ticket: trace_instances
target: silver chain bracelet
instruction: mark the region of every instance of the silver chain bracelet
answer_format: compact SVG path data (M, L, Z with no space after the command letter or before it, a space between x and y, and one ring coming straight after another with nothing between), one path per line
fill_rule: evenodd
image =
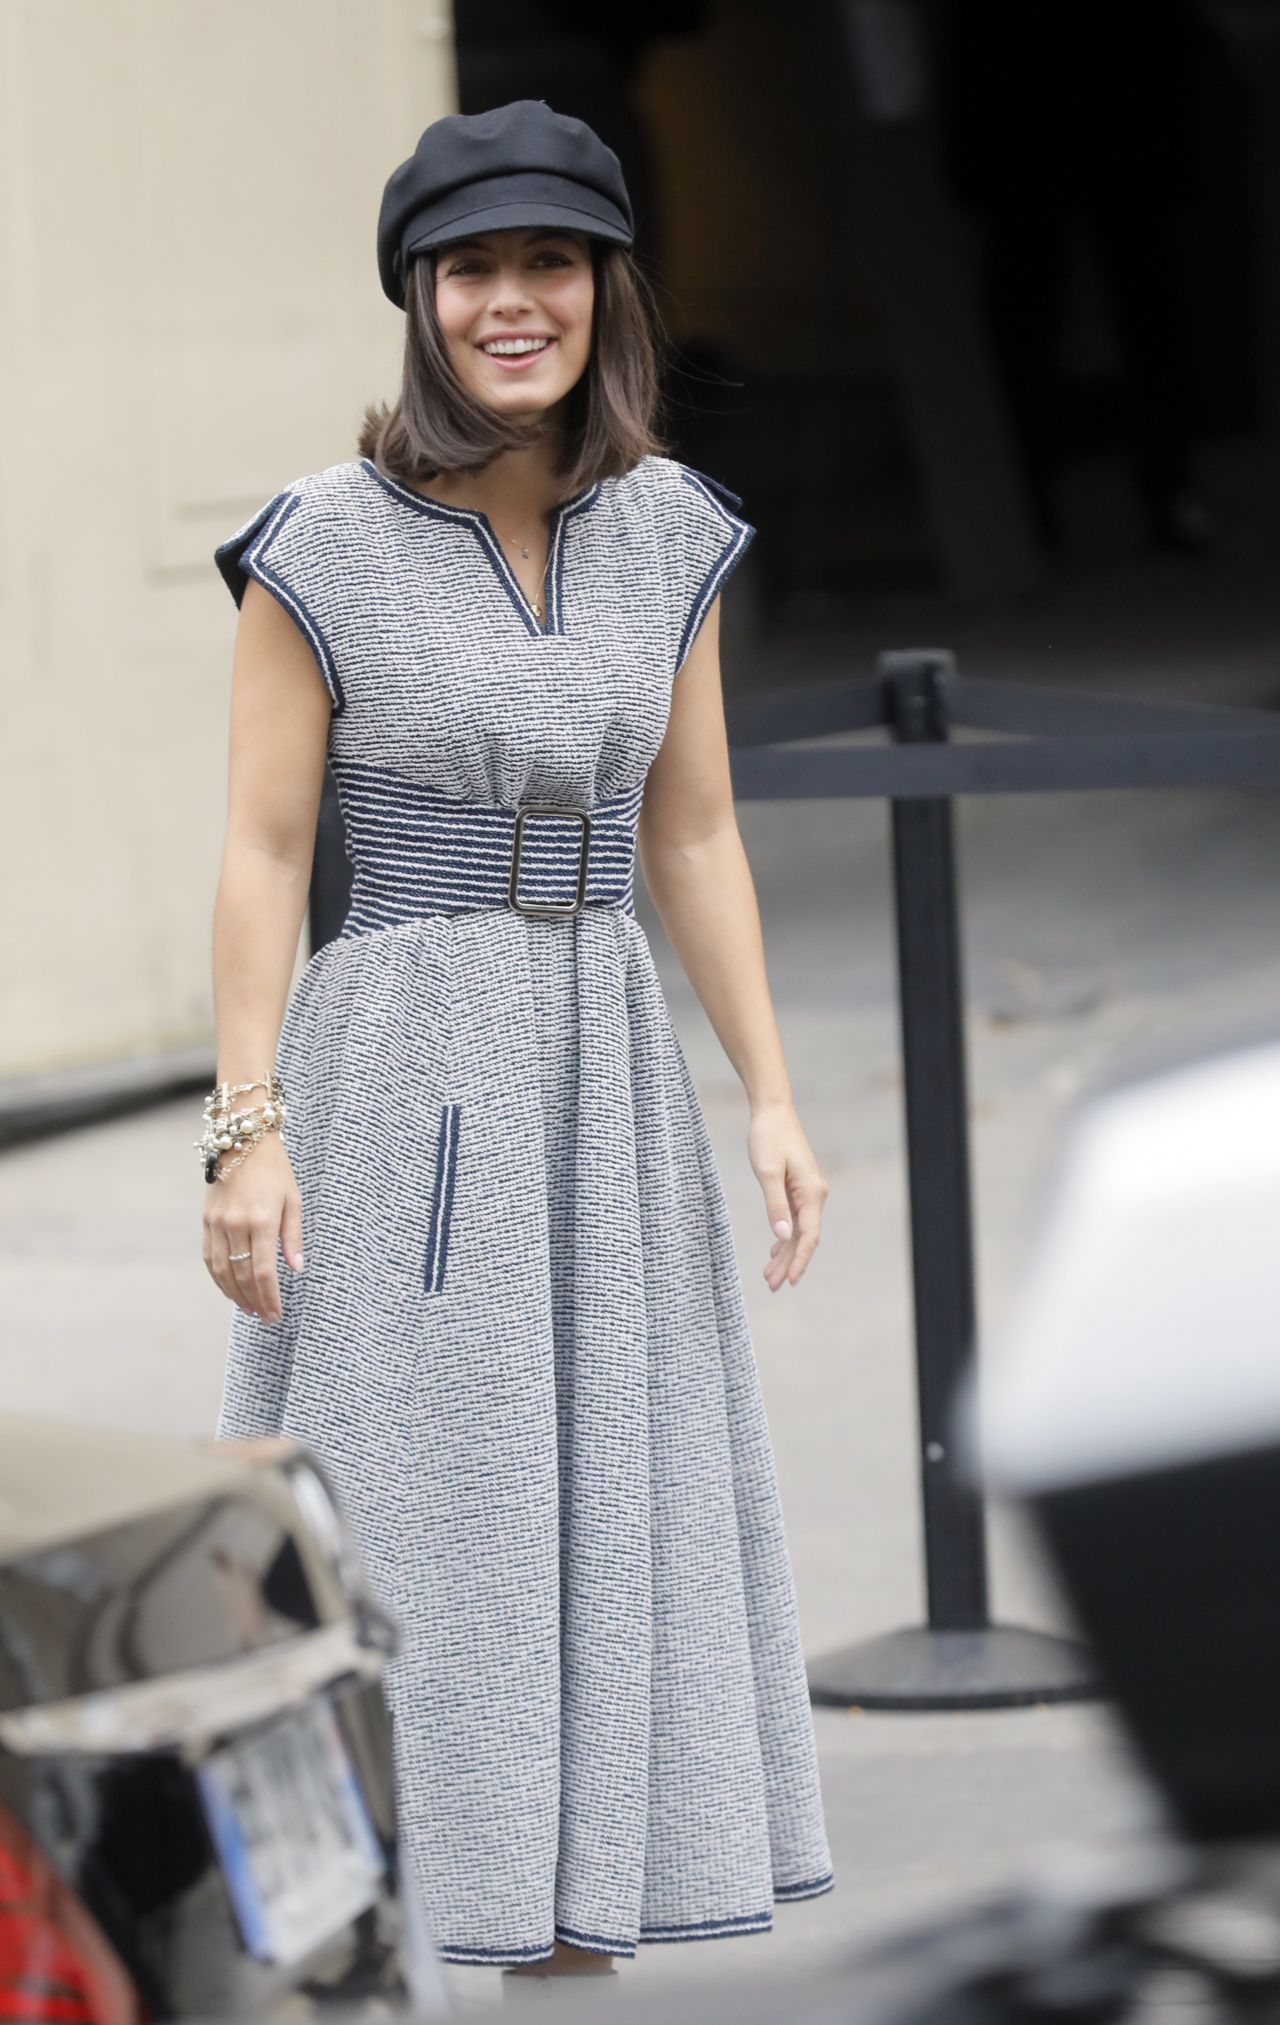
M218 1083L204 1100L204 1130L200 1139L191 1143L200 1152L206 1183L212 1183L221 1179L245 1159L256 1143L269 1131L283 1128L288 1115L283 1084L272 1069L262 1078L238 1084ZM230 1109L232 1096L260 1087L266 1092L264 1103L238 1112ZM235 1149L235 1157L220 1166L222 1153Z

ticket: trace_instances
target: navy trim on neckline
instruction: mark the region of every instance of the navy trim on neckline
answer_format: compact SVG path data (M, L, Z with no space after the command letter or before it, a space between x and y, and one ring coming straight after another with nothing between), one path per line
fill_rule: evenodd
M373 478L395 497L426 513L483 521L487 525L492 525L483 509L448 504L428 497L381 472L369 457L361 457L358 462ZM552 520L590 504L604 483L598 480L552 508Z
M427 515L471 528L531 636L541 638L564 634L564 529L569 518L592 504L602 489L603 480L599 480L554 507L551 512L547 566L544 580L547 596L546 626L539 624L485 510L446 504L426 497L382 473L369 457L361 457L358 464L391 496Z

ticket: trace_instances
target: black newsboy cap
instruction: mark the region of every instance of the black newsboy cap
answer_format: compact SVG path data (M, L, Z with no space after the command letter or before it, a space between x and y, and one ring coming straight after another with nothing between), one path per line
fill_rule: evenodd
M412 255L448 241L513 226L560 226L630 246L634 236L632 207L618 157L583 120L553 111L544 100L521 99L480 113L444 115L425 129L412 156L393 171L383 191L377 230L378 269L384 293L401 309L405 303L405 280Z

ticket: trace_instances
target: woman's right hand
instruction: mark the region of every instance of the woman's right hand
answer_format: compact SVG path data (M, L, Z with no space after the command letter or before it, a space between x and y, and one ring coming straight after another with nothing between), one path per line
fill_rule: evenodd
M246 1313L270 1323L282 1318L282 1302L277 1263L277 1241L281 1246L291 1269L303 1270L301 1195L280 1131L268 1131L233 1170L204 1189L203 1253L206 1266L218 1287ZM232 1261L232 1254L249 1253L248 1257Z

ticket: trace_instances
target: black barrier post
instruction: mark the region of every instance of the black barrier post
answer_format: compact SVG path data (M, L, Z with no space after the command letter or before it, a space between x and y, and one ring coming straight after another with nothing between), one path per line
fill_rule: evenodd
M989 1622L984 1514L980 1494L953 1467L951 1422L957 1388L973 1354L976 1334L963 992L951 798L894 798L891 817L910 1202L928 1624L849 1647L809 1667L810 1698L817 1704L908 1709L1004 1707L1080 1698L1097 1692L1086 1653L1071 1641ZM926 651L882 654L879 665L885 718L898 744L946 742L954 664L948 652Z
M969 1631L986 1627L988 1608L984 1517L977 1489L961 1483L949 1467L950 1413L976 1334L962 972L954 859L953 804L942 797L893 801L891 812L894 885L918 1371L918 1397L928 1618L934 1630ZM890 654L879 664L892 733L898 743L944 741L947 736L947 683L954 673L950 655Z

